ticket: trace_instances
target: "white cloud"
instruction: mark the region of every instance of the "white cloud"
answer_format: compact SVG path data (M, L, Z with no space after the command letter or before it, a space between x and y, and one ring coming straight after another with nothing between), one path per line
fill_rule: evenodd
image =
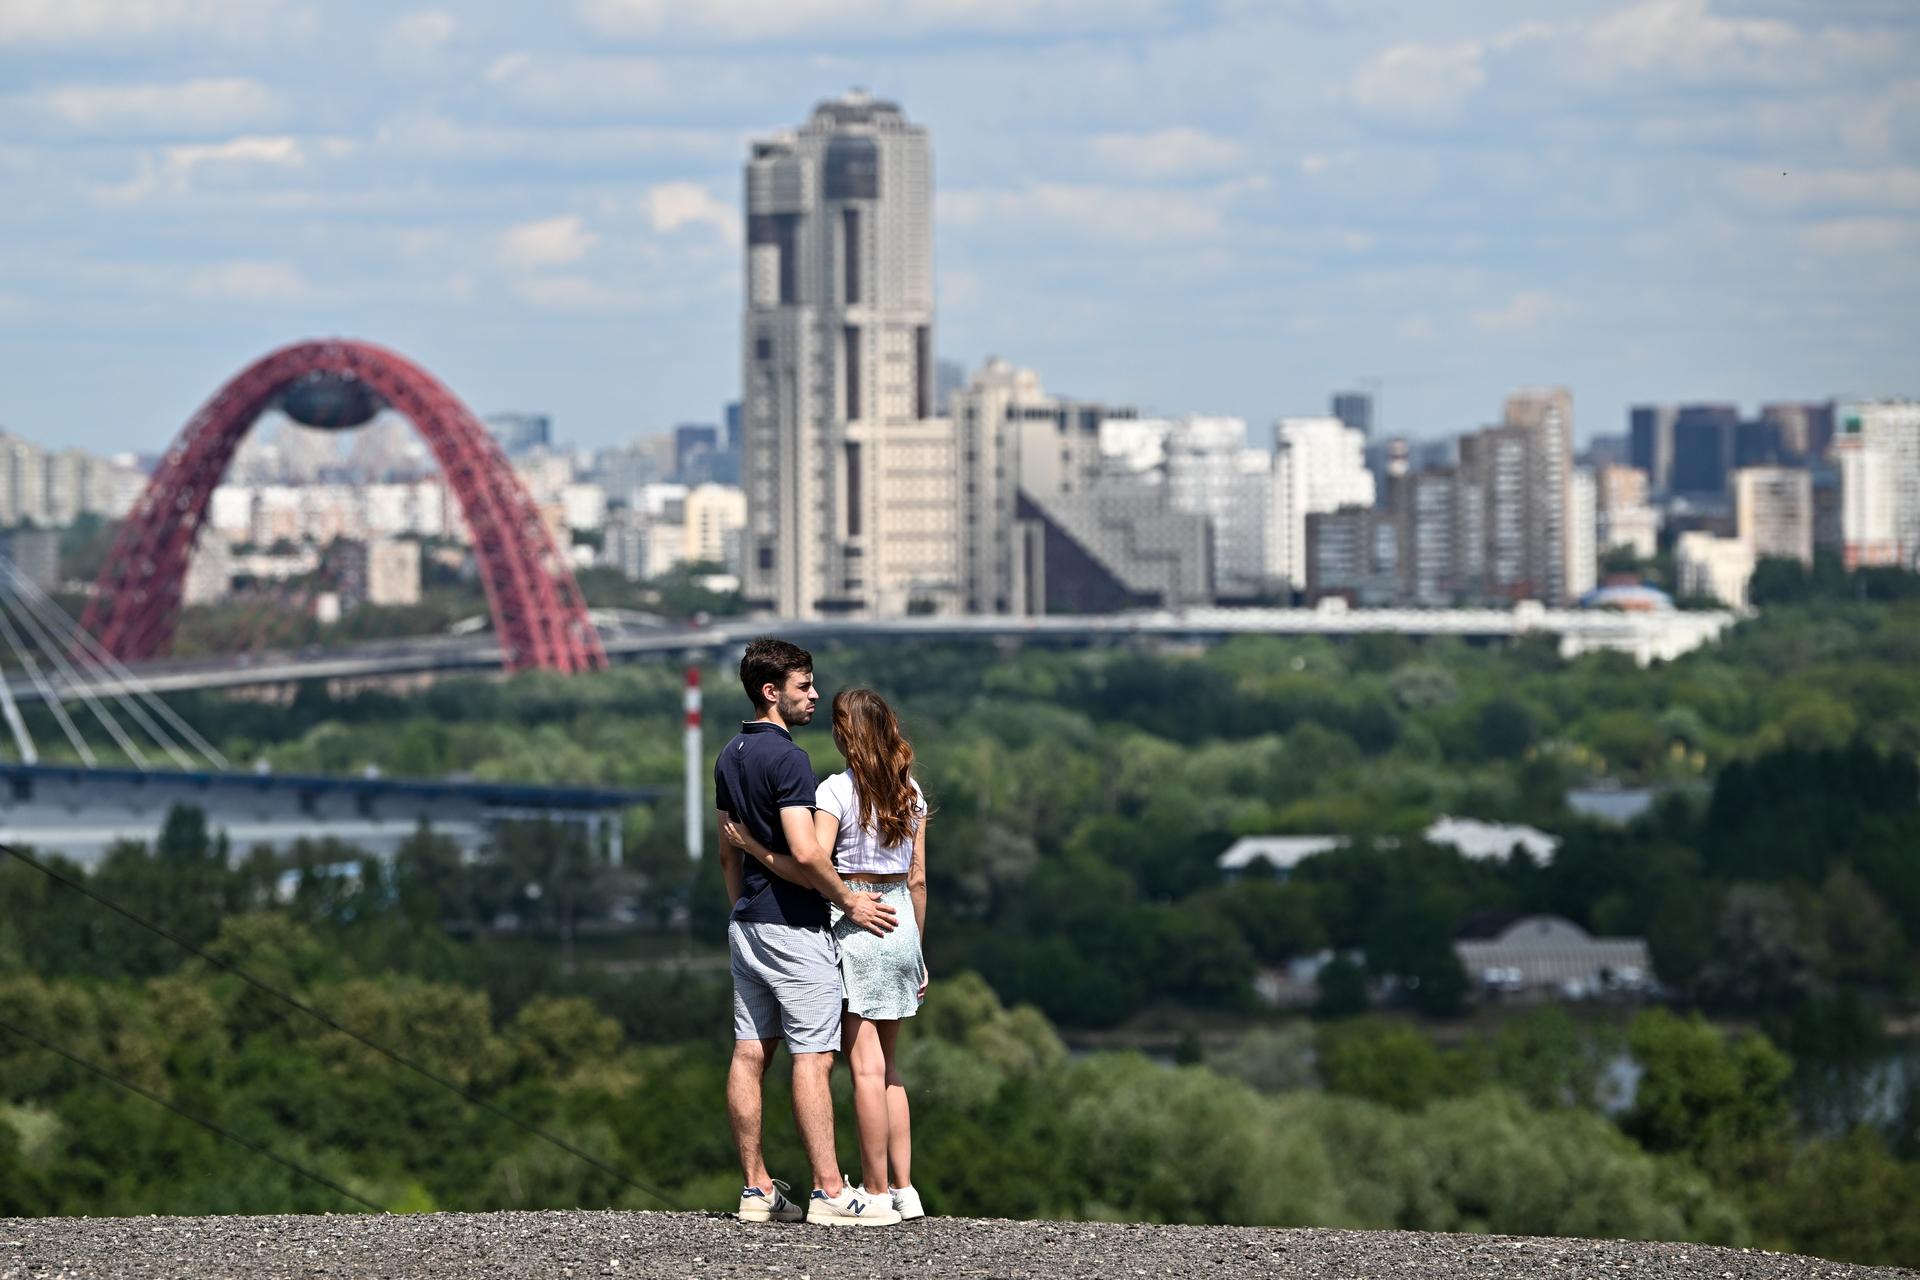
M1778 18L1728 16L1715 11L1713 0L1639 0L1585 27L1566 60L1567 71L1580 78L1605 82L1629 75L1669 84L1816 84L1833 82L1852 71L1877 64L1899 65L1904 41L1865 27L1803 26Z
M1369 59L1353 76L1348 91L1355 104L1376 115L1408 123L1446 123L1458 117L1469 100L1486 84L1485 47L1474 40L1435 44L1410 43L1393 46Z
M1819 221L1800 229L1797 237L1804 247L1818 253L1834 255L1859 254L1882 255L1920 247L1920 221L1909 219L1862 217Z
M650 299L638 291L619 288L599 279L573 274L541 274L514 280L511 287L516 296L530 304L548 310L570 312L600 312L633 310L647 305Z
M576 215L561 215L556 217L515 225L500 238L503 257L511 265L525 270L563 265L577 261L586 255L597 241L597 237L586 230L582 219Z
M1733 193L1750 205L1785 210L1846 208L1875 211L1920 209L1920 167L1892 167L1876 169L1801 169L1770 166L1743 166L1733 172L1728 182Z
M280 0L5 0L0 5L0 45L124 44L159 36L175 35L209 37L224 42L255 39L272 34L292 34L309 26L311 15Z
M1218 172L1240 165L1244 154L1241 144L1195 128L1175 127L1144 133L1105 133L1092 139L1093 156L1105 168L1131 177L1159 179Z
M1745 60L1789 49L1799 41L1799 31L1787 22L1762 18L1731 19L1713 13L1710 0L1641 0L1594 24L1589 37L1592 50L1614 68L1638 72L1689 71L1734 60Z
M137 203L152 197L183 195L195 185L196 177L204 172L231 179L250 171L302 169L308 162L308 153L301 141L289 135L245 135L217 143L176 145L142 155L135 176L124 184L103 189L101 193L111 203ZM331 153L348 144L341 140L328 140L323 147Z
M1396 326L1396 333L1402 340L1414 343L1425 344L1437 341L1440 336L1438 328L1430 318L1423 314L1415 314L1402 318Z
M205 301L269 302L298 302L310 298L313 292L312 286L298 269L285 262L257 260L237 260L189 271L183 283L183 290L188 296Z
M47 91L38 97L40 108L67 124L86 129L119 129L131 126L151 131L230 129L259 123L278 116L281 106L278 95L264 84L249 78L200 78L172 84L68 86Z
M661 233L671 233L688 226L704 225L713 229L724 239L731 241L738 234L740 216L732 205L716 196L704 185L686 181L672 181L650 187L642 200L652 230Z
M523 127L476 126L435 114L406 114L384 122L376 129L372 146L382 152L437 163L451 159L556 164L594 164L612 161L626 162L663 155L710 157L736 161L742 153L742 139L734 133L713 130L667 129L635 126Z
M576 12L581 22L598 35L623 38L691 37L723 41L757 42L792 36L856 31L867 39L894 40L941 30L988 32L1101 31L1156 18L1170 7L1166 0L700 0L576 0Z
M695 76L665 60L640 57L548 57L519 52L499 56L488 68L484 77L518 105L543 111L600 114L652 109L671 101L709 101L718 96L744 97L755 88L739 68L714 68L710 76Z
M1477 331L1489 335L1513 335L1530 333L1564 310L1564 303L1553 294L1540 291L1519 291L1498 306L1472 310L1468 316Z
M993 230L1018 237L1038 232L1052 232L1109 242L1158 244L1170 241L1206 241L1224 235L1228 213L1235 200L1265 184L1260 179L1241 179L1198 190L1065 184L1035 184L1019 191L952 190L936 196L940 223L968 230Z
M441 51L457 32L459 23L453 14L445 10L430 9L410 12L395 18L382 29L377 44L380 59L389 66L400 69L416 69L433 65Z

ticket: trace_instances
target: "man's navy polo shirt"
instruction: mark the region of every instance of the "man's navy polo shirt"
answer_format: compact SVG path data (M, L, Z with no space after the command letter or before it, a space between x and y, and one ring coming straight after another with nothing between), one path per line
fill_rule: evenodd
M715 766L716 806L732 815L759 843L780 854L791 854L780 819L780 810L789 807L813 808L817 783L810 759L785 729L764 720L742 724L741 732L721 751ZM743 896L735 903L731 919L744 922L766 922L811 927L827 927L827 904L814 889L776 877L756 858L743 853Z

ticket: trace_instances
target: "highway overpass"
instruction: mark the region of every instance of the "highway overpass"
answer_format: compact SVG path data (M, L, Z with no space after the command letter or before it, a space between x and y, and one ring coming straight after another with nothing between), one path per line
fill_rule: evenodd
M1626 612L1546 608L1525 602L1512 609L1209 608L1096 616L939 616L883 619L727 620L701 627L620 626L603 629L602 639L610 661L635 661L734 650L756 635L773 632L810 645L840 642L986 641L1067 646L1149 640L1208 643L1240 635L1352 637L1369 633L1458 638L1479 642L1508 642L1532 635L1555 635L1565 656L1601 651L1624 651L1640 664L1671 660L1718 637L1738 619L1733 613L1714 611ZM136 683L151 693L288 685L310 680L351 681L500 669L502 655L492 634L377 642L345 649L160 660L134 665L125 680L95 678L87 687L96 696L118 694ZM16 676L8 682L16 699L33 700L42 696L32 680ZM63 681L51 680L56 693L68 693Z

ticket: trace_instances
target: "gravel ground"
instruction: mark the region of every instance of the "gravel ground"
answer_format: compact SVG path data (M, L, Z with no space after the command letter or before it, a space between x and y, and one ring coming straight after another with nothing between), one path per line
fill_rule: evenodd
M1394 1233L929 1219L890 1229L836 1229L798 1225L742 1225L723 1215L621 1211L375 1216L0 1220L0 1280L106 1277L176 1280L320 1278L331 1280L454 1280L502 1277L756 1277L765 1280L936 1277L1269 1277L1416 1280L1452 1277L1708 1277L1714 1280L1920 1276L1912 1271L1855 1267L1792 1256L1691 1245Z

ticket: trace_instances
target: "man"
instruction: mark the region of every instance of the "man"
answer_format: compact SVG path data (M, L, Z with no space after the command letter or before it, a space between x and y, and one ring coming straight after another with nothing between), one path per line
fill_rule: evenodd
M815 776L809 758L792 740L791 729L811 722L818 700L810 653L790 643L766 636L750 642L740 664L741 680L757 714L722 751L714 767L718 823L731 817L772 852L791 855L807 884L789 883L727 841L723 824L717 846L733 907L728 934L734 990L735 1050L728 1077L728 1110L745 1180L738 1213L742 1221L799 1221L803 1214L767 1171L761 1147L762 1085L775 1046L784 1037L792 1062L794 1119L813 1172L814 1189L803 1215L809 1223L881 1227L901 1221L885 1197L871 1199L841 1178L835 1149L829 1075L841 1038L842 985L837 948L829 929L828 902L840 907L861 927L882 935L896 926L895 914L877 894L852 892L833 869L831 849L821 847L814 833Z

